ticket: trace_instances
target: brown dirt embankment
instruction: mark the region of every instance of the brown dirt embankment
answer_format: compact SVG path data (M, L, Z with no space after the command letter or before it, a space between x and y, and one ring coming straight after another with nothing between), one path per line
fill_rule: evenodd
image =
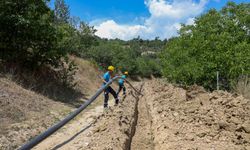
M86 147L81 148L83 149L98 150L107 150L111 149L122 150L126 150L131 148L131 145L132 139L135 133L135 128L137 123L138 111L138 102L139 98L137 94L130 90L130 91L127 97L121 101L121 102L118 106L114 106L112 107L106 112L100 116L98 118L97 122L94 124L93 129L89 135L89 139Z
M0 82L0 149L10 150L15 149L22 144L39 133L43 131L54 123L60 119L66 114L71 111L71 108L59 102L56 102L36 93L25 89L11 81L5 78L0 77Z
M102 82L99 77L100 73L97 70L96 66L90 62L76 57L71 56L70 59L74 61L78 65L78 69L74 77L74 81L78 84L73 88L66 88L51 77L55 75L44 70L43 74L34 73L29 71L25 72L22 68L15 67L11 68L6 67L5 71L1 70L0 73L0 149L15 149L23 144L35 136L44 131L49 127L60 120L67 115L91 96L95 93L97 89L101 86ZM98 104L95 103L92 107ZM99 101L100 104L103 101Z
M169 84L165 84L160 81L152 81L145 84L145 92L146 101L149 106L152 118L152 127L154 148L158 150L163 149L202 149L200 150L209 149L231 150L238 149L246 150L250 149L250 100L246 99L239 95L235 95L222 91L216 91L212 93L206 92L203 88L195 86L191 87L187 90L182 89Z

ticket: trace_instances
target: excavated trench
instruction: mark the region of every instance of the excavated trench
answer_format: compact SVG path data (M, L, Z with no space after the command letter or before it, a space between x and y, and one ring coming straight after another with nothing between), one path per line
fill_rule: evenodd
M140 97L131 93L132 95L136 100L134 112L134 122L132 123L131 130L130 138L129 138L127 146L125 148L126 150L141 149L146 150L150 150L154 149L153 144L153 137L151 128L152 126L152 118L150 114L148 106L144 97ZM144 84L142 84L140 90L141 93Z
M149 109L145 98L143 96L140 100L139 98L138 100L137 110L135 110L136 120L136 124L132 127L136 130L135 131L131 133L133 134L130 145L130 149L135 150L139 149L148 150L153 150L154 148L153 142L152 123L152 117L149 111Z
M159 82L149 82L144 86L143 97L137 97L133 116L134 120L131 126L131 135L128 141L130 141L124 149L133 150L141 149L146 150L153 150L168 149L172 150L179 149L212 149L233 150L235 149L250 150L250 100L238 95L233 95L229 93L221 91L217 91L212 93L206 92L202 87L194 86L187 89L178 88L170 84L166 84Z
M134 95L135 94L131 93L135 99L136 101L135 105L134 114L133 116L134 120L132 123L131 128L131 132L129 136L129 138L126 142L125 147L125 149L130 150L131 150L131 148L134 136L135 136L137 124L138 124L138 108L139 98L138 96L134 96Z
M145 95L141 97L131 90L125 99L116 107L112 106L107 112L96 117L96 122L86 131L85 131L61 148L62 149L79 149L102 150L135 150L139 149L148 150L154 150L167 149L171 150L180 149L217 149L228 150L239 149L246 150L250 149L250 100L245 99L241 96L235 96L229 93L221 92L208 93L203 89L199 87L195 87L187 90L157 81L149 81L139 87L139 82L136 87ZM67 136L67 131L65 134L59 137ZM54 141L53 138L48 141ZM71 126L76 126L76 123ZM40 149L45 149L41 147Z

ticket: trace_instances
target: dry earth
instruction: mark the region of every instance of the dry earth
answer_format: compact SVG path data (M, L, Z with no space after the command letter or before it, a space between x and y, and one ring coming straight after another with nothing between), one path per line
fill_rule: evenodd
M243 149L250 150L250 100L245 99L241 96L231 94L226 92L220 91L209 93L200 87L194 86L187 90L175 87L169 84L162 84L164 83L153 81L155 82L147 82L145 86L145 92L146 102L149 106L149 110L152 117L152 126L154 149L158 150L163 149L205 149L228 150Z
M49 149L55 148L64 149L118 150L128 149L136 150L141 149L145 150L180 149L189 150L193 149L226 150L236 150L234 149L246 150L250 150L250 100L246 99L239 95L233 95L229 93L221 91L210 93L206 92L203 88L196 86L191 87L187 90L163 83L160 79L151 81L146 81L142 88L144 96L140 97L130 89L128 96L124 99L118 107L113 106L105 113L101 113L101 106L99 107L100 111L93 113L89 119L80 119L83 125L79 126L79 122L72 122L70 126L72 129L64 129L57 138L50 138L43 144L38 145L37 149ZM64 140L56 144L52 142L59 138ZM69 132L76 127L73 135ZM137 84L136 88L140 88L140 84ZM92 125L86 129L88 123ZM87 120L92 120L86 124ZM47 145L46 148L42 145ZM72 139L70 141L65 139Z
M66 150L71 149L112 150L145 150L165 150L163 149L173 150L177 149L190 150L194 149L197 150L250 150L250 100L244 98L240 95L232 94L222 91L216 91L212 93L206 92L203 88L196 86L191 87L187 89L176 87L170 84L167 84L160 80L145 81L145 84L139 83L134 83L137 89L141 89L144 96L139 96L129 88L127 97L116 107L111 104L109 110L103 113L102 105L100 105L84 112L78 117L56 133L38 145L35 149L41 150L46 149L62 149Z
M71 103L55 101L55 100L48 98L48 95L41 95L44 93L40 93L32 91L33 87L21 86L20 87L21 83L16 79L12 73L0 73L0 150L11 150L15 149L23 144L33 137L37 135L45 130L49 127L63 118L76 108ZM99 77L100 72L97 72L97 68L91 62L72 56L71 58L78 65L78 69L75 75L74 81L78 83L74 90L81 92L84 97L80 97L74 100L81 104L87 99L94 94L99 87L102 82ZM92 108L102 102L98 101L98 102L93 104L90 108ZM26 79L35 80L31 77L27 76ZM50 86L46 83L40 83L45 86Z
M109 107L110 107L107 111L103 112L103 108L102 105L82 113L82 115L68 125L53 136L50 137L43 142L38 145L35 149L39 150L50 149L60 149L64 150L73 149L90 149L94 150L99 149L113 149L111 148L120 149L127 149L130 147L132 136L135 131L135 125L136 121L135 116L135 111L137 108L138 97L136 94L132 93L131 89L128 89L129 93L126 99L120 97L121 101L119 106L114 106L114 100L109 100Z
M29 139L33 137L43 131L71 111L71 107L69 107L59 102L53 101L43 96L25 89L11 81L5 78L0 78L0 150L10 150L15 149Z

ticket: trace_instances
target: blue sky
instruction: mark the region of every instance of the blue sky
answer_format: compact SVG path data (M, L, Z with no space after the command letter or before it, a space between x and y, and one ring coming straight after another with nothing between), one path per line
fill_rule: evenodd
M75 16L80 17L83 21L87 22L91 25L95 26L97 30L97 35L101 37L112 39L113 38L119 38L124 40L128 40L138 36L142 37L144 39L152 39L157 36L161 38L161 39L170 38L177 35L177 32L180 27L180 23L191 24L193 23L194 18L212 8L221 9L229 0L65 0L70 7L71 16ZM233 0L237 3L246 2L250 2L250 0ZM51 0L50 5L53 9L54 1L55 0Z
M127 23L131 21L134 21L136 17L140 16L141 17L145 17L149 16L149 13L144 3L144 0L65 0L65 1L70 7L71 15L80 17L81 19L85 21L90 22L94 20L113 19L119 22L120 23ZM54 0L50 1L50 5L52 8L54 4Z

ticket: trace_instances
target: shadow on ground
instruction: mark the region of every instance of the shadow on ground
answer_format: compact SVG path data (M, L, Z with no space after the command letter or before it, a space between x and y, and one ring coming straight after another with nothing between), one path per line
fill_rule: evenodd
M92 124L88 125L88 126L84 128L73 136L67 140L59 144L53 148L52 149L52 150L56 150L60 148L68 143L73 140L80 134L86 130L91 127Z

